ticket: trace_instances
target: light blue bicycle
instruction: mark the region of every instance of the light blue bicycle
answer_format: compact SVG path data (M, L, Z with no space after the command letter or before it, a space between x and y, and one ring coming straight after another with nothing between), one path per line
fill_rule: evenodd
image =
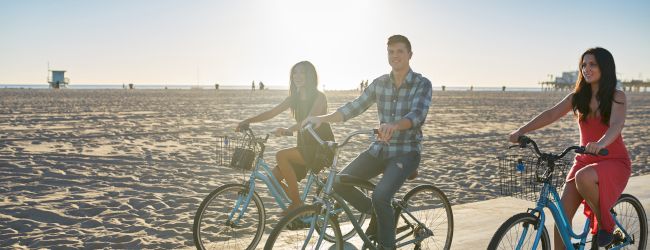
M222 138L220 150L232 153L232 159L229 164L233 168L251 170L250 174L243 184L227 184L219 187L210 193L201 203L194 217L193 232L193 239L197 249L253 249L257 246L263 235L265 229L267 217L264 204L257 191L259 187L258 182L262 182L277 205L282 209L286 209L291 202L281 185L274 176L270 167L263 159L265 144L268 139L268 134L263 138L258 138L248 126L242 127L243 137L226 137ZM319 193L324 185L317 173L310 170L307 175L305 186L300 197L304 202L310 193ZM355 231L351 230L343 235L349 239L355 235ZM325 235L326 240L333 240L335 236L331 235ZM361 215L357 218L362 222L366 219L366 215Z
M264 249L335 249L342 250L346 248L346 239L342 238L341 229L356 231L363 242L361 249L377 249L377 239L376 226L371 218L367 230L363 230L363 222L358 222L356 210L334 191L333 187L335 183L351 186L367 194L375 189L375 185L369 181L346 175L339 175L337 169L338 152L347 144L352 137L359 135L366 135L373 136L379 132L375 130L361 130L353 132L346 137L341 143L324 141L318 136L309 124L305 129L317 140L322 147L335 152L334 160L330 168L325 188L314 199L313 203L299 208L290 212L277 223L267 239ZM432 184L422 184L410 190L402 198L394 198L392 204L394 208L396 240L396 247L411 247L415 249L450 249L453 236L453 215L451 205L443 192ZM334 240L323 241L329 235L335 235Z
M567 221L556 187L560 183L564 183L564 172L569 163L562 159L568 152L572 150L577 153L584 153L584 147L574 146L568 148L558 155L540 152L535 141L522 135L519 139L519 147L524 148L531 143L536 154L532 157L527 157L520 155L508 155L500 159L500 165L502 193L516 196L520 198L528 199L535 198L536 206L527 212L514 215L501 225L490 241L488 249L551 249L551 244L548 232L544 224L546 219L544 208L548 208L553 216L566 249L585 249L590 233L590 220L587 219L580 234L574 232L570 221ZM615 240L605 249L646 249L648 228L645 211L638 199L628 194L622 194L611 210L617 228L614 232ZM591 249L599 249L595 235L591 240ZM601 150L600 155L607 155L607 150ZM574 244L573 239L578 240Z

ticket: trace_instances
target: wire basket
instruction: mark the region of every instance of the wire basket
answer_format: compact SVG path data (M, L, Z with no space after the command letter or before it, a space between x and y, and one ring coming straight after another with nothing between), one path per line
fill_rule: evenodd
M254 139L249 135L242 133L238 134L230 135L222 135L216 136L216 164L220 166L227 166L234 169L245 170L251 170L257 153L257 148Z
M499 161L500 191L502 196L510 196L516 198L536 202L539 198L540 192L543 185L543 176L548 167L546 160L541 160L539 156L531 152L519 152L515 153L508 153L497 157ZM555 161L555 167L549 182L559 193L565 181L568 171L572 165L571 157L567 157Z

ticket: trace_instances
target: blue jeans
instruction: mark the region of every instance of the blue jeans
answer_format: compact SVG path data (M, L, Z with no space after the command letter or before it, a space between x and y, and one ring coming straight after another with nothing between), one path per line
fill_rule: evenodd
M392 199L395 194L401 187L412 172L416 170L420 162L420 152L410 152L403 155L385 159L376 157L365 151L344 168L340 173L350 175L367 180L384 173L372 193L371 199L354 187L338 184L334 186L335 192L341 196L354 207L358 210L365 213L370 213L372 207L376 215L378 243L382 246L391 249L395 247L395 217L393 208L391 204Z

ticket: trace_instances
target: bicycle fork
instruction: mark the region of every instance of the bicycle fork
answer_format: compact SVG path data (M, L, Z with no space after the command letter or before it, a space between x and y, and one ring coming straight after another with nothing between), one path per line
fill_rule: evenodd
M226 222L226 225L233 227L237 226L246 211L249 204L254 194L254 182L251 182L247 188L242 191L238 193L238 196Z

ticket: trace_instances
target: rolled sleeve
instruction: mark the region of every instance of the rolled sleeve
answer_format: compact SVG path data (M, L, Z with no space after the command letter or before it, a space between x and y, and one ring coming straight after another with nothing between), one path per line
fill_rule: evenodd
M403 117L410 120L412 124L412 127L421 127L425 120L431 103L432 97L432 88L431 84L429 80L425 78L416 91L412 103L411 110Z
M359 115L368 109L371 105L375 103L375 93L376 83L374 80L364 91L358 98L352 101L347 103L336 110L343 115L343 120L344 122Z

